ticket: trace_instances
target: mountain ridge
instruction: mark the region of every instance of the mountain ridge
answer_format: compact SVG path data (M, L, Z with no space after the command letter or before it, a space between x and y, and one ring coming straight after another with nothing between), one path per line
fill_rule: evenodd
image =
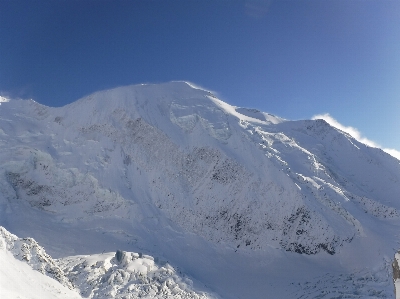
M285 265L286 254L296 254L294 258L312 264L320 260L339 261L344 269L355 263L373 263L370 256L375 256L377 263L389 256L397 241L394 232L399 226L400 165L398 160L378 149L368 147L322 120L308 120L290 121L253 109L234 107L220 100L212 92L196 88L185 82L174 82L158 85L134 85L95 93L66 106L57 108L46 107L33 101L9 101L0 105L0 145L4 150L0 155L1 184L0 213L1 221L19 234L28 232L58 256L96 252L91 246L67 237L64 250L54 245L54 231L74 231L102 247L111 248L113 243L128 251L142 249L178 260L173 252L179 244L193 255L200 254L191 246L200 246L206 254L238 254L246 260L248 255L275 256ZM202 263L182 257L182 265L201 281L206 281L207 269L194 270ZM367 252L346 264L365 243L372 242L380 253ZM22 212L30 214L25 220L50 233L49 238L38 229L22 227L16 222L23 219ZM233 292L227 283L212 287L221 292ZM312 259L296 257L309 255Z

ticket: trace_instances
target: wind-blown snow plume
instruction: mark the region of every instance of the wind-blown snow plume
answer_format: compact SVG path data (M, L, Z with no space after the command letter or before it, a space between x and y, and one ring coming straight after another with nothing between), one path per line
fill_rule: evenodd
M374 141L371 140L363 136L361 132L358 129L351 126L346 126L340 123L328 113L323 113L325 114L318 114L313 116L312 119L314 120L318 119L322 119L329 123L330 125L335 127L349 134L356 139L361 142L369 146L373 147L380 148L394 157L400 160L400 151L399 151L395 149L387 148L383 147Z

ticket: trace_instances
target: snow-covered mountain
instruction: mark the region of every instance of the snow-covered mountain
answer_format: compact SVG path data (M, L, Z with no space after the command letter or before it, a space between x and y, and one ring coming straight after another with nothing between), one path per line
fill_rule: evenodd
M212 93L185 82L172 82L158 85L136 85L98 92L62 108L45 107L33 101L13 100L1 102L0 111L0 224L17 235L34 237L55 257L89 254L120 250L143 252L169 261L192 279L196 288L214 292L225 298L315 298L314 281L326 281L325 290L332 280L339 286L320 298L335 298L349 294L360 294L361 298L391 297L394 291L389 278L390 260L399 245L398 227L400 223L400 162L380 149L368 147L322 120L289 121L254 109L234 107L220 100ZM361 277L365 283L354 283ZM371 283L366 277L375 277Z

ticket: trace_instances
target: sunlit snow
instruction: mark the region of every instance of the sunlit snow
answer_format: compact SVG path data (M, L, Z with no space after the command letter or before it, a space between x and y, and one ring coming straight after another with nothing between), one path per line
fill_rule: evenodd
M398 248L400 217L400 166L397 160L381 150L366 145L322 120L306 120L292 121L253 109L231 106L212 93L184 82L173 82L164 84L127 86L95 93L62 108L46 107L33 101L13 100L0 106L0 224L15 235L35 238L70 274L75 266L82 270L74 276L65 274L71 280L78 278L87 295L103 298L117 298L120 291L127 296L141 292L143 286L130 287L132 273L146 274L157 290L159 281L152 279L162 273L163 260L174 269L169 290L184 291L189 289L199 296L219 296L224 299L271 298L366 298L389 298L393 296L390 262ZM110 260L117 250L124 252L130 261L124 266ZM111 288L96 281L105 273L115 278ZM91 287L98 283L104 292ZM135 253L143 253L142 257L133 259Z

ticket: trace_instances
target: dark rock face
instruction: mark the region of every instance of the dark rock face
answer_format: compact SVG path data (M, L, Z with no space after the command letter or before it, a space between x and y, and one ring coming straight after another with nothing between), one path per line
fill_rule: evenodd
M396 258L397 256L400 252L398 252L395 256L394 260L392 264L393 276L393 280L395 287L394 289L395 293L395 297L397 298L400 291L400 290L396 290L396 280L400 279L400 267L397 258Z
M126 254L126 252L124 251L117 250L115 255L115 259L116 258L118 262L121 262Z
M393 263L392 262L393 273L393 277L394 281L400 278L400 268L397 260L395 259Z

